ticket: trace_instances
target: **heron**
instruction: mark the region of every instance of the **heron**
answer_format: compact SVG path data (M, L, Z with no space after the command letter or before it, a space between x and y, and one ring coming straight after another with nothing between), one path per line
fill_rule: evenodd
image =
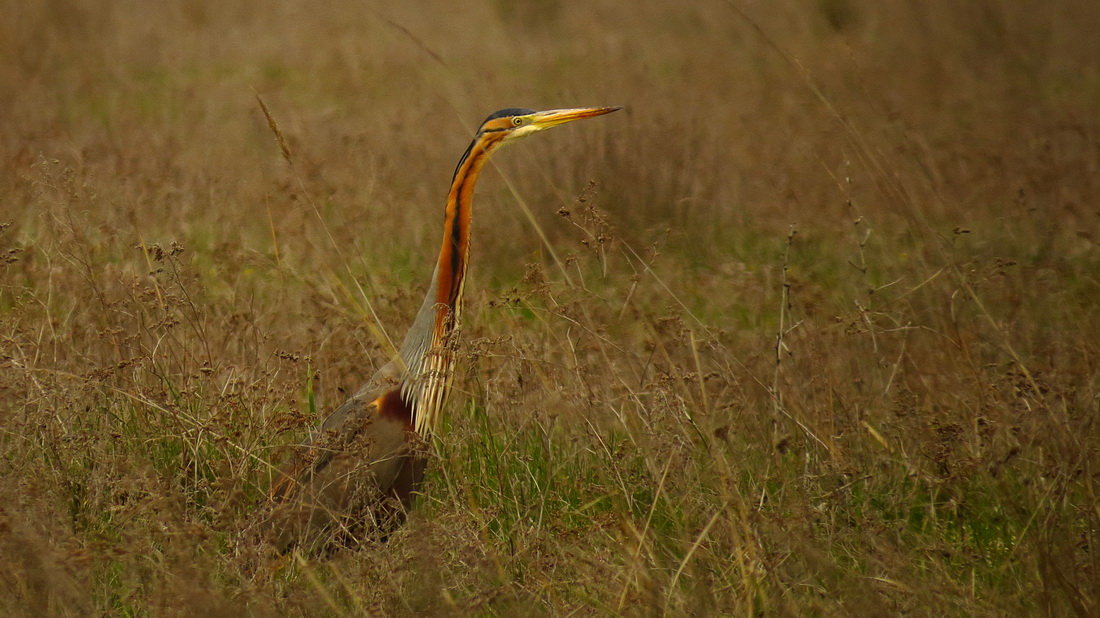
M395 357L380 368L358 392L329 415L303 444L297 446L277 473L270 492L273 504L270 517L273 540L280 552L298 546L308 551L328 547L339 538L354 540L360 535L376 533L383 536L402 522L424 477L431 437L437 431L454 372L456 337L469 258L475 183L491 154L502 146L548 128L617 111L621 107L588 107L539 111L511 107L493 113L484 120L455 167L445 205L442 241L427 293Z

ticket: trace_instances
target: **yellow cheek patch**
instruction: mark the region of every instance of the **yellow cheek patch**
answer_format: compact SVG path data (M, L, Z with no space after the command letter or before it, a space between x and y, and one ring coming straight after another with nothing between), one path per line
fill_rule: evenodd
M509 134L507 139L512 140L528 136L546 127L532 124L529 124L518 127Z

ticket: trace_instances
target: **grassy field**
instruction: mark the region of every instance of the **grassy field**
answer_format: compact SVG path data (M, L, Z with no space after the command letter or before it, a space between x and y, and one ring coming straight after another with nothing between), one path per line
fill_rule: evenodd
M0 574L0 614L7 615L815 615L1097 615L1100 604L1100 7L1094 0L935 2L837 0L703 3L502 1L455 3L167 2L20 2L0 1ZM256 540L273 461L380 366L419 306L439 241L442 206L452 168L481 118L497 108L626 105L625 111L544 134L499 153L480 183L458 377L421 500L390 542L324 556L278 555ZM256 99L262 97L291 148L285 160Z

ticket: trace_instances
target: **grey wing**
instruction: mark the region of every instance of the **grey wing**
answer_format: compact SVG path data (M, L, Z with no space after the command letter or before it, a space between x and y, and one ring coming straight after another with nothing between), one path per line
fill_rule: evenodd
M402 513L423 472L423 458L408 441L404 423L378 415L376 400L366 404L363 399L351 399L332 414L342 420L334 425L336 429L322 433L312 445L299 447L288 466L284 467L280 487L273 492L276 502L270 515L272 538L281 552L296 544L324 546L330 537L362 529L379 529L383 523ZM389 497L396 494L401 503L400 507L390 503Z
M312 437L315 441L318 436L333 431L341 431L350 424L358 425L365 410L364 403L368 404L372 402L378 394L384 393L400 385L401 370L397 361L390 361L382 367L358 390L354 396L331 413L320 425Z

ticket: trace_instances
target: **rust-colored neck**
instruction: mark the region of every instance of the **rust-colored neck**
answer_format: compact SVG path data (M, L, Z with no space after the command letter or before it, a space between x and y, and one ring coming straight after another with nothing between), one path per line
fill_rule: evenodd
M476 181L491 152L497 144L499 136L488 133L480 136L472 143L456 167L446 204L444 224L444 233L437 265L435 285L435 303L447 309L439 314L435 327L437 336L446 337L452 329L460 311L464 279L467 271L470 242L473 198Z
M456 167L447 200L444 218L444 232L439 255L428 291L415 320L402 345L400 355L404 368L401 391L412 410L416 432L423 434L434 427L447 393L452 375L452 352L447 349L447 342L456 328L462 300L463 284L467 269L470 246L473 195L476 181L491 152L499 145L502 135L483 132L474 139Z

